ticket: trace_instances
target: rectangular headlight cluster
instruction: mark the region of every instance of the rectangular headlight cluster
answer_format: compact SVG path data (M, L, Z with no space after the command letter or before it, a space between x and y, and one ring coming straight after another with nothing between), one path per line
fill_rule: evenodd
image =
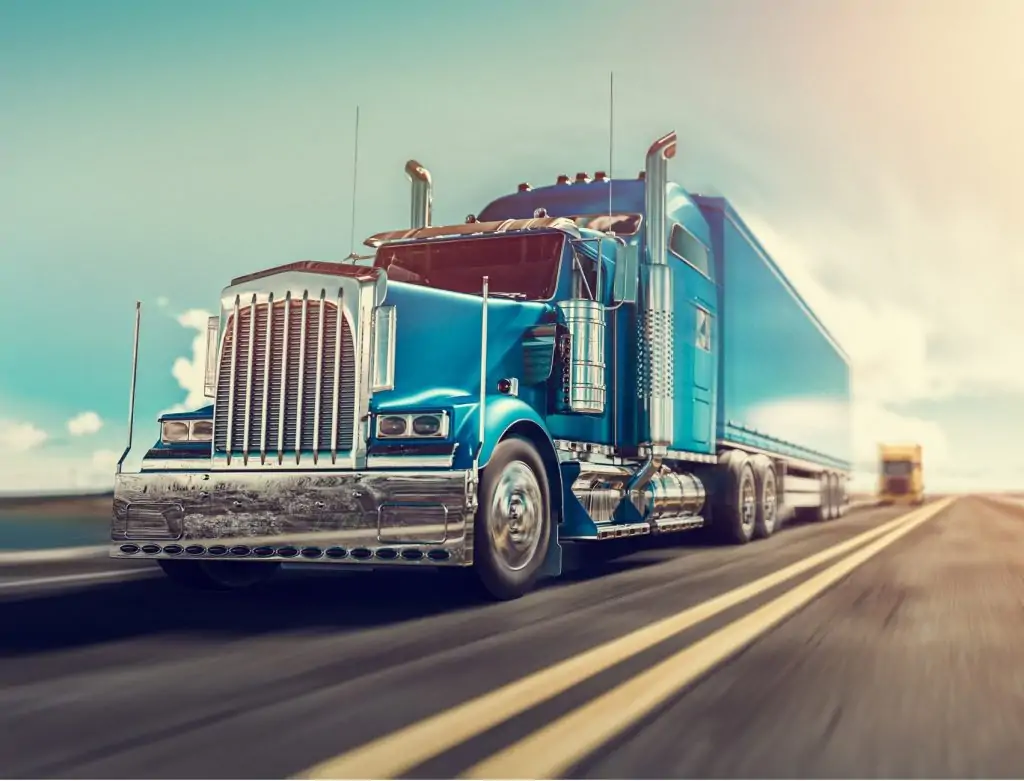
M449 420L447 412L429 413L395 414L377 415L376 420L376 436L380 439L416 438L447 438L449 431Z
M165 444L172 444L186 442L212 442L213 425L212 420L197 419L195 420L167 420L161 421L161 441Z

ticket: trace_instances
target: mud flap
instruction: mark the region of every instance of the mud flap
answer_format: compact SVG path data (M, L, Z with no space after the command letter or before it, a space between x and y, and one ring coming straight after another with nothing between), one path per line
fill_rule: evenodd
M562 546L558 542L557 527L553 531L549 538L548 550L543 563L540 569L540 577L545 577L557 578L562 574L563 568L563 557Z

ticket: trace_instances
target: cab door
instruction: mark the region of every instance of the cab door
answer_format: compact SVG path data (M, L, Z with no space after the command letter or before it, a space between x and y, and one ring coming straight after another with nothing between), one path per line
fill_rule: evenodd
M673 266L676 346L676 383L677 447L698 452L711 452L713 448L715 381L717 368L715 348L717 341L717 300L710 249L678 223L671 222L669 241L669 264Z

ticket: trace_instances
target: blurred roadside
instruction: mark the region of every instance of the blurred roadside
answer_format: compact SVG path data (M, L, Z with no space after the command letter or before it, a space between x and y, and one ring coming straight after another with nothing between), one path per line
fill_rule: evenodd
M112 493L35 497L0 497L0 551L47 549L98 545L106 542L112 501Z

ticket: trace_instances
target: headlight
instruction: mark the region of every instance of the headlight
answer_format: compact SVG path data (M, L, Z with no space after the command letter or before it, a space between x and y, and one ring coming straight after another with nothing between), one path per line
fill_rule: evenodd
M379 435L387 437L398 437L404 435L407 429L407 419L403 416L385 416L380 418L378 426L378 431Z
M412 425L414 434L418 436L437 436L442 424L441 417L437 415L421 415L413 418Z
M377 417L376 433L378 438L445 438L448 434L448 414L444 412L437 413L407 414L395 414L381 415Z
M161 422L161 439L164 444L171 444L185 442L212 442L212 420L166 420Z

